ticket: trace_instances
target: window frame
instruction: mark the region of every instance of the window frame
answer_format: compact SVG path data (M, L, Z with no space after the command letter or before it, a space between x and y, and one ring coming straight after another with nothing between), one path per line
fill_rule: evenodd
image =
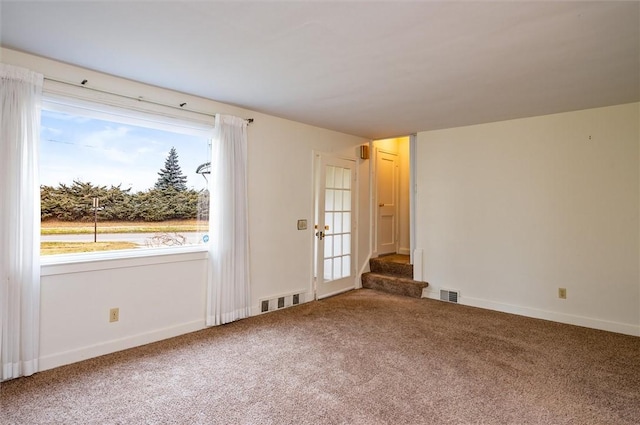
M54 81L46 80L42 96L41 110L79 115L78 110L84 111L81 115L97 119L195 136L206 138L211 143L214 127L214 116L178 109L153 102L142 102L128 97ZM138 266L160 262L187 261L191 258L196 259L206 258L209 247L207 243L174 247L147 247L140 249L129 249L81 253L46 255L39 255L43 275L57 274L78 271L102 270L106 268ZM176 255L183 259L176 260Z

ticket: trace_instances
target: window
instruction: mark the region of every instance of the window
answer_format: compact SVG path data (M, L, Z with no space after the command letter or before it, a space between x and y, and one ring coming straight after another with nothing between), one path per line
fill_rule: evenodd
M209 201L207 183L211 125L191 122L166 116L77 100L69 100L52 97L45 100L42 111L40 164L42 237L41 254L48 255L131 249L178 247L207 243Z

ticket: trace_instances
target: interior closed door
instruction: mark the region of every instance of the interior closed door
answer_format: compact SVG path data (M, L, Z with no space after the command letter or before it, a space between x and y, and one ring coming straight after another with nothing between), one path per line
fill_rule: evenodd
M376 157L376 205L377 210L376 225L376 246L378 255L393 253L397 253L397 241L398 193L398 161L397 156L389 153L378 151Z
M316 298L322 298L355 288L354 233L354 206L355 200L354 191L356 180L355 161L322 155L316 162L320 168L316 174L316 258L315 262L316 266L315 280Z

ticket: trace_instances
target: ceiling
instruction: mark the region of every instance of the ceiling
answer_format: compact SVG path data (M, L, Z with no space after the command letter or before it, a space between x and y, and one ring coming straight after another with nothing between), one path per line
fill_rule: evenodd
M640 2L352 2L277 1L259 2L173 1L152 2L80 1L1 1L0 42L3 46L119 76L322 127L373 139L404 135L414 132L640 101Z

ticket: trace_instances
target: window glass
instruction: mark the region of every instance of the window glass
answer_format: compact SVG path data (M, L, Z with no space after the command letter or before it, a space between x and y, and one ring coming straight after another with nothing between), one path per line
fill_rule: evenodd
M158 126L151 120L136 120L135 113L108 114L103 111L93 114L90 108L74 108L68 104L61 108L46 103L42 112L40 165L42 241L41 254L46 255L134 249L176 247L207 243L209 200L207 186L210 152L210 140L206 131L162 123L162 117L158 117Z

